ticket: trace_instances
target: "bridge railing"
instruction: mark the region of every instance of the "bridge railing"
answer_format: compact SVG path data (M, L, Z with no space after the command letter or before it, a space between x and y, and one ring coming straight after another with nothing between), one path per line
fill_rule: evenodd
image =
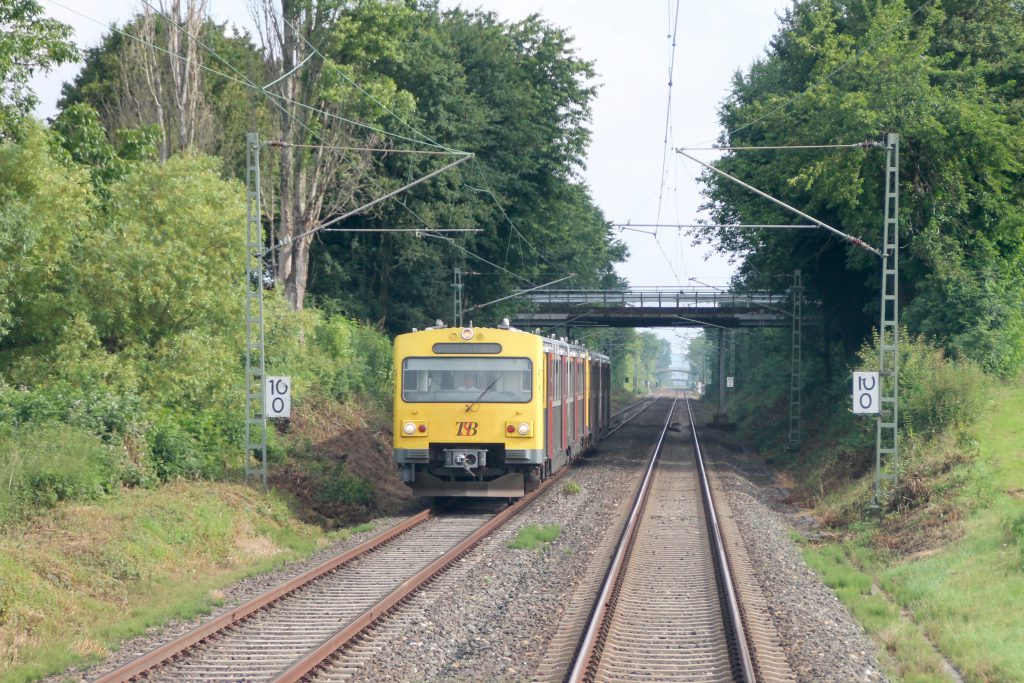
M623 307L666 308L735 307L783 307L789 300L788 295L761 291L747 293L725 292L716 289L690 288L671 289L638 287L624 290L590 290L578 289L546 290L524 293L521 298L539 305L564 306L577 305L593 305Z

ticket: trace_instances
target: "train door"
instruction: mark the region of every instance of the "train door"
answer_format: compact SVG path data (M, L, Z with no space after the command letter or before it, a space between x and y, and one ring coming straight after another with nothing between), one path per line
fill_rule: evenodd
M588 354L585 358L582 368L584 385L583 388L584 404L586 408L584 416L583 433L584 434L585 446L589 446L592 441L592 434L593 416L591 408L592 405L591 396L593 388L593 379L590 372L591 360Z
M563 453L567 452L568 448L568 427L569 423L568 414L568 393L567 389L568 381L568 363L569 359L567 350L563 350L562 356L561 354L558 361L559 369L559 396L561 400L560 412L561 420L561 448Z
M585 426L586 420L587 405L585 388L586 382L586 376L585 369L586 359L585 354L581 354L577 359L576 367L577 379L577 439L582 447L586 432Z
M546 457L549 461L554 457L555 447L554 404L555 399L554 388L554 380L555 376L553 355L549 350L545 350L544 356L545 376L544 412L545 442Z
M611 362L605 361L601 371L604 375L604 386L601 395L601 429L606 431L611 420Z
M579 410L579 406L575 397L575 356L570 354L565 357L568 371L568 384L566 394L568 394L569 407L568 414L569 424L565 437L571 450L575 451L575 442L577 442L577 431L575 431L575 416Z

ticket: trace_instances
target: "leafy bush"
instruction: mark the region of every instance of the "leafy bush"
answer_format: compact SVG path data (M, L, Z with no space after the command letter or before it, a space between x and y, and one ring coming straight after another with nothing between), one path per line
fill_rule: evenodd
M337 506L363 506L371 504L375 497L375 488L372 483L355 476L339 467L324 480L317 493L318 501L326 505Z
M934 346L922 337L912 337L901 329L900 352L900 407L901 427L908 433L930 438L946 430L966 429L980 417L985 394L985 375L977 365L967 360L954 361L947 358L941 349ZM865 343L858 354L865 368L877 370L879 341L876 333L870 345Z
M51 507L62 501L93 500L115 491L124 479L134 476L121 454L96 436L80 428L58 423L47 423L15 428L0 437L0 476L2 480L2 494L0 498L0 524L14 520L33 509Z
M91 496L110 487L97 479L144 486L178 477L221 477L241 464L244 426L243 280L238 270L238 247L243 244L244 209L238 184L222 180L215 171L216 160L185 154L158 165L142 153L128 158L110 147L90 110L71 110L53 132L34 126L20 142L0 142L0 248L7 258L0 260L0 438L10 441L0 459L9 489L20 507ZM293 312L278 292L267 292L265 313L268 374L292 376L294 403L316 395L343 401L357 395L387 406L393 377L390 339L377 329L311 308ZM76 436L82 457L55 469L42 466L48 458L26 435L62 429ZM353 505L364 505L373 499L374 486L343 471L332 472L328 496ZM268 433L268 456L279 461L285 457L277 432ZM132 466L111 464L99 456L107 450ZM87 165L104 176L90 187ZM17 445L32 457L15 455ZM53 437L46 446L61 451ZM95 440L101 451L85 448Z
M209 473L209 469L191 435L171 420L155 424L147 433L146 438L149 449L149 457L152 462L157 476L164 481L177 477L195 478Z
M357 395L387 406L390 402L393 378L391 341L382 331L339 315L328 315L316 309L308 308L298 312L289 310L282 297L276 293L268 293L266 304L266 342L268 375L290 375L293 380L293 400L301 400L303 393L313 391L343 401Z
M143 416L142 398L135 394L118 392L104 385L75 385L61 381L30 389L26 387L14 388L0 381L0 422L15 426L59 421L99 436L110 442L118 442Z

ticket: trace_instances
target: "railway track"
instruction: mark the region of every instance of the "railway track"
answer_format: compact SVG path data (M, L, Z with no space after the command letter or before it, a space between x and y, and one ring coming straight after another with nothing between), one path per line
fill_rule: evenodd
M747 566L741 561L742 586L735 587L727 553L745 561L742 545L730 535L729 543L724 541L688 404L684 413L673 401L630 511L626 515L621 536L603 550L609 560L606 573L593 572L581 588L582 595L598 596L571 606L536 678L542 681L709 681L794 681L772 627L764 622L767 614ZM676 412L688 417L688 435L670 429ZM740 603L753 605L745 615Z
M358 657L374 651L356 641L428 582L443 580L443 573L470 549L521 511L558 481L568 469L564 469L514 505L496 514L439 513L430 510L419 513L371 540L230 611L163 646L99 678L98 683L136 680L161 681L294 681L320 674L331 680L347 680L359 668ZM642 413L652 402L644 400L622 412L619 427ZM402 613L394 622L400 625L411 613Z

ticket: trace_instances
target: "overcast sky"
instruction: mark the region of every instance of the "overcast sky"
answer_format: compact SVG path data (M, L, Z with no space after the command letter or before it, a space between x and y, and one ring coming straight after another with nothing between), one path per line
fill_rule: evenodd
M763 52L790 0L633 0L480 0L465 2L442 1L442 5L492 10L507 20L517 20L536 12L557 26L566 27L575 38L578 55L596 63L599 88L593 111L593 139L584 176L595 200L610 221L644 223L691 223L699 217L698 167L671 151L676 147L712 142L719 132L715 111L726 95L734 72L747 69ZM620 234L630 249L630 258L617 269L634 286L688 286L690 277L718 287L726 283L732 270L725 258L708 257L707 247L693 247L684 231L662 227L653 235L626 230ZM40 0L49 15L74 26L76 43L83 47L95 46L109 22L123 23L142 4L112 0L60 0L61 5L81 13L76 14L48 0ZM38 116L52 116L62 83L74 77L80 65L73 65L34 79L33 86L42 99ZM214 19L250 26L246 0L209 0ZM668 155L664 144L673 23L677 4L679 9L675 56ZM663 157L667 159L666 172L662 178ZM678 338L674 333L662 333L668 339Z

